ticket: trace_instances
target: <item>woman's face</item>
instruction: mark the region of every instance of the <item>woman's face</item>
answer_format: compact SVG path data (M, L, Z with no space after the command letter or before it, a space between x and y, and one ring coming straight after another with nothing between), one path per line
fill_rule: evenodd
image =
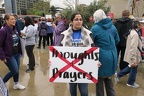
M62 19L59 17L57 17L55 18L56 22L58 22Z
M144 23L142 23L141 26L141 28L144 28Z
M25 24L25 20L23 20L24 25Z
M16 20L14 16L10 16L8 20L6 20L6 23L10 26L12 27L15 26L16 22Z
M140 23L138 26L138 28L140 31L143 27L144 29L144 23Z
M83 23L82 16L80 14L76 14L78 15L75 15L75 17L72 22L71 24L72 24L74 30L78 30L81 29Z

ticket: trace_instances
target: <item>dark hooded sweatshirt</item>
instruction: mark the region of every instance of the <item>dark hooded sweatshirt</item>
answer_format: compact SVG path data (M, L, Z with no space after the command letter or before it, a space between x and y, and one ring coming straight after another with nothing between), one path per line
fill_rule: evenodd
M121 18L116 21L115 24L114 24L118 31L119 37L120 37L120 41L118 45L117 46L127 47L126 46L126 40L124 36L123 35L129 31L131 28L132 30L132 19L131 19L127 17L123 18Z

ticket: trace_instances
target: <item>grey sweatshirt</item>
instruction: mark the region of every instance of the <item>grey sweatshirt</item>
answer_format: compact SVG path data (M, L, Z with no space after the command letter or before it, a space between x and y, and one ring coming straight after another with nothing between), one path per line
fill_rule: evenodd
M35 34L36 34L34 30L34 26L33 25L29 25L26 29L25 33L26 35L26 45L25 46L31 45L35 45Z

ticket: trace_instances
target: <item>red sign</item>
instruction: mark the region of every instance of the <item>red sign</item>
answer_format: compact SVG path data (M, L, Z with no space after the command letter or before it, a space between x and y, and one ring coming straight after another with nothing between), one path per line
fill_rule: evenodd
M93 21L93 17L91 16L89 19L90 22Z
M110 18L114 18L114 13L113 12L109 12L108 15Z
M142 37L144 37L144 28L142 28Z

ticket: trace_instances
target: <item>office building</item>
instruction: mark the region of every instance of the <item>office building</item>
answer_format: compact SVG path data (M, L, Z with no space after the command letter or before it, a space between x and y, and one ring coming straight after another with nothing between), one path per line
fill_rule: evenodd
M14 13L16 12L17 14L21 15L22 14L22 15L26 15L27 14L27 11L29 8L32 8L35 3L41 0L9 0L9 3L11 1L11 4L12 4L12 11ZM5 8L4 5L6 5L6 4L4 4L4 0L0 0L0 14L4 14L5 13ZM17 10L14 9L16 8ZM16 1L16 3L14 1ZM16 6L14 6L16 4ZM15 4L14 3L15 3Z
M4 1L2 1L4 0L0 1L0 14L4 14L5 12L4 5Z
M28 9L33 7L33 5L39 1L41 0L17 0L17 14L22 15L20 14L25 15L27 14L27 11Z

